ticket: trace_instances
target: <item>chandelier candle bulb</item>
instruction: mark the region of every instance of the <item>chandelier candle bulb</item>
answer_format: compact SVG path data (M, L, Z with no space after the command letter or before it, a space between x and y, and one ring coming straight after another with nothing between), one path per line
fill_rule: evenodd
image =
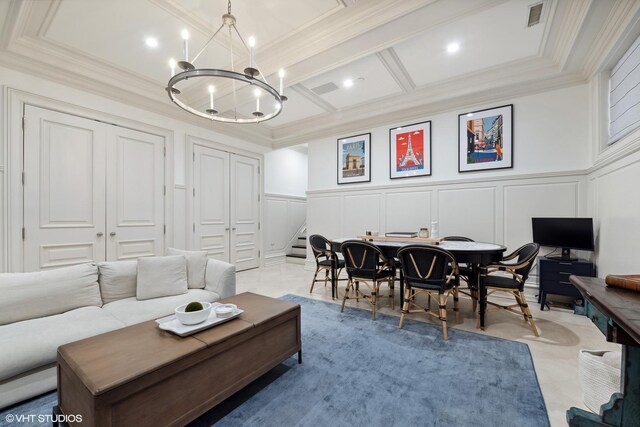
M249 66L250 68L254 68L254 54L255 38L251 35L248 40L250 53L249 51Z
M169 65L171 70L171 76L172 78L175 74L175 69L177 64L175 60L176 59L171 58L169 61Z
M189 33L187 29L183 29L181 34L184 41L184 54L185 62L189 62L188 47Z
M214 110L214 94L215 88L213 85L209 85L208 89L210 96L210 109Z

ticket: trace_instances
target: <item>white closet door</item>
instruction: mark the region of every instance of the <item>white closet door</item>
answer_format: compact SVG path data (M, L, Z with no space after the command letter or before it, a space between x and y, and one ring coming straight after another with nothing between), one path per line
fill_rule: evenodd
M105 259L105 150L106 134L104 125L95 121L26 105L25 110L24 149L24 225L25 229L24 252L24 272Z
M108 132L107 149L107 235L107 261L136 258L143 256L162 255L164 246L164 138L159 136L111 125Z
M229 200L229 153L195 144L194 148L193 169L193 194L194 222L192 230L193 234L193 248L208 252L209 257L221 260L230 263L229 233L230 229L229 220L230 211Z
M260 191L259 182L259 160L233 154L231 154L231 214L232 222L231 245L231 263L235 264L237 271L259 267L259 197Z

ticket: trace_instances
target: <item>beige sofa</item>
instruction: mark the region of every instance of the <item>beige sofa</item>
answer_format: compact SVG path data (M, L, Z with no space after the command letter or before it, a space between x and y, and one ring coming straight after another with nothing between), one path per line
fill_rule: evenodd
M56 388L56 369L55 365L57 349L60 345L134 324L171 314L176 306L192 301L215 301L235 294L235 266L219 261L210 259L206 261L204 283L189 284L186 293L143 300L136 299L136 281L137 261L90 263L41 272L0 274L0 409Z

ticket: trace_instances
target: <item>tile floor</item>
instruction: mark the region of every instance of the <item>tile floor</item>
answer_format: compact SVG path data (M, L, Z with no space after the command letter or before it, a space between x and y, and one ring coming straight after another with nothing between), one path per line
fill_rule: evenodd
M530 349L552 426L567 426L565 415L567 409L572 406L586 408L582 402L580 382L578 376L578 350L583 349L619 349L618 345L606 342L603 336L587 317L575 315L568 310L554 309L541 312L534 296L528 296L529 305L541 335L536 339L528 325L520 318L506 311L495 311L488 314L487 325L484 332L476 329L476 319L471 310L471 301L462 294L459 315L450 314L448 321L449 327L515 340L528 344ZM332 302L330 286L324 287L322 283L317 283L313 294L308 294L313 273L305 270L303 265L287 263L240 272L237 276L237 292L249 291L274 297L279 297L289 293ZM396 301L396 312L392 311L385 301L379 307L380 312L399 316L398 301ZM439 322L425 315L413 315L414 319L438 324ZM361 308L371 308L367 302L359 302ZM340 290L344 289L344 282L340 282ZM350 300L348 304L355 304L355 300Z

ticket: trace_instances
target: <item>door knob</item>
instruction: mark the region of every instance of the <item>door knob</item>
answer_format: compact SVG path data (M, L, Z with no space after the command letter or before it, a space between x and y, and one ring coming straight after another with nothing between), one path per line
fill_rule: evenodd
M112 237L116 235L116 232L111 232L110 235Z
M231 228L227 227L226 226L225 231L229 231L230 229Z
M233 227L232 230L235 231L236 229L236 227Z
M98 237L102 237L104 233L102 232L98 232L97 235Z

